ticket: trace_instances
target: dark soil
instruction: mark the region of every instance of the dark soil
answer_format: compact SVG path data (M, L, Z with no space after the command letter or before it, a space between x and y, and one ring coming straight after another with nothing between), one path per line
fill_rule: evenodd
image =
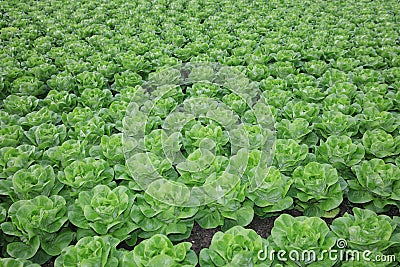
M201 228L195 221L192 231L191 236L187 239L181 242L188 242L192 243L192 245L191 249L195 251L198 256L201 250L201 249L209 247L210 244L213 236L216 232L220 231L220 228L206 229Z

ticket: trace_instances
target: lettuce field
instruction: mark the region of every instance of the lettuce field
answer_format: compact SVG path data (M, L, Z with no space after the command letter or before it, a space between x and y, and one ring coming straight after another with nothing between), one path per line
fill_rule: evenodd
M97 267L215 267L298 267L393 267L400 266L400 3L394 0L360 1L286 0L52 0L34 1L0 0L0 267L74 266Z

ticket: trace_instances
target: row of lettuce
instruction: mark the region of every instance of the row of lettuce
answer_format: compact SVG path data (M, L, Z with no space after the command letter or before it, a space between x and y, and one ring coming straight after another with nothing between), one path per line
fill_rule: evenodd
M381 267L390 266L397 266L396 258L400 257L399 251L400 243L400 217L391 218L385 215L378 215L370 210L353 208L354 215L346 214L342 217L335 219L329 228L322 219L315 217L293 217L287 214L280 215L276 220L270 236L265 240L253 230L235 226L224 232L218 232L214 235L210 246L201 250L199 258L191 248L192 244L188 242L182 242L174 245L166 235L157 234L143 241L130 251L116 247L121 241L109 235L82 237L76 244L64 247L59 255L55 260L54 266L156 266L160 265L173 267L177 266L194 267L199 263L201 267L228 266L334 266L350 267L373 266ZM41 241L41 247L49 252L55 249L44 242L50 232L55 231L55 227L33 229ZM27 260L8 258L2 258L0 262L4 266L16 266L35 267L39 265ZM59 236L55 241L62 242L66 239L67 234ZM31 202L39 202L43 197L35 197ZM66 214L63 218L58 218L57 222L66 220Z
M25 259L41 264L56 256L56 266L131 266L195 266L198 260L188 243L171 244L189 238L195 221L203 228L223 227L226 232L216 234L210 247L199 255L200 266L268 266L268 261L258 262L257 253L265 244L274 249L333 249L337 238L347 239L350 249L369 249L377 253L396 254L399 249L398 219L355 208L354 214L335 219L330 229L319 217L335 217L344 199L378 213L400 208L400 49L398 43L398 2L390 1L328 3L294 2L290 5L286 3L255 1L250 5L245 1L160 1L156 3L118 0L75 3L63 1L41 2L31 5L25 2L5 1L1 7L0 32L2 67L0 74L0 238L1 255L15 259L0 259L5 265L29 264ZM228 165L242 170L242 165L232 165L232 148L243 139L239 132L235 140L225 127L210 119L192 120L176 134L181 145L169 148L181 151L190 164L183 165L171 164L166 158L162 127L173 110L189 99L195 99L203 109L220 111L202 98L213 99L231 108L231 113L220 112L220 121L231 122L233 117L241 119L247 144L240 150L247 163L238 184L233 176L223 176ZM140 177L152 176L155 172L170 180L190 186L199 186L221 177L230 191L217 201L194 207L170 205L144 192L132 173ZM146 79L174 80L170 73L161 71L161 77L153 74L161 67L175 66L188 61L219 62L248 77L236 77L234 91L208 82L214 76L207 66L199 70L191 85L164 87L157 102L141 102ZM146 119L145 136L140 152L147 153L155 170L136 167L144 165L140 158L126 165L123 121L132 102L153 105ZM253 86L259 89L258 97L274 119L274 151L270 166L260 166L265 142L270 140L271 132L259 126L252 108L245 99L254 97ZM248 226L254 216L272 216L295 208L311 218L292 218L286 214L278 218L268 241L239 226ZM136 247L130 252L115 248L123 242ZM341 265L341 261L327 261L324 266ZM367 266L355 261L341 266ZM207 162L201 172L196 171L199 163ZM172 192L165 187L159 194L167 195ZM251 181L261 181L255 188ZM136 246L137 238L145 240Z

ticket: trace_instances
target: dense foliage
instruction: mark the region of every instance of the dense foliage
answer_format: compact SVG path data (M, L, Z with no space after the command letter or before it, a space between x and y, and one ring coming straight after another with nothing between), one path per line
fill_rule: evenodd
M53 260L56 266L274 266L372 266L396 266L400 263L331 260L327 258L302 261L261 260L258 253L266 247L282 251L313 249L317 252L338 248L337 240L346 240L348 249L372 251L373 255L395 255L400 261L400 218L386 212L400 210L400 5L398 1L269 1L139 0L29 1L1 0L0 8L0 266L37 266ZM195 222L205 229L220 227L209 246L196 255L187 239L191 234ZM262 217L278 216L269 237L265 239L252 230L246 229L256 215ZM350 213L338 216L343 201L357 207ZM285 213L295 209L305 216L294 217ZM325 218L334 218L331 224L326 224Z

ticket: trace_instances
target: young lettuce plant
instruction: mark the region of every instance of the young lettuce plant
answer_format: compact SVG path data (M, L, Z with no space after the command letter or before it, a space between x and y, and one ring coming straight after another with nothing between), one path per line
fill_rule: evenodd
M14 80L14 81L11 86L11 93L17 95L35 96L39 96L45 94L46 92L46 86L43 82L32 76L23 76Z
M283 79L292 74L297 74L298 72L298 68L297 70L293 62L283 61L281 62L276 62L271 64L269 68L269 72L272 76Z
M130 102L128 101L134 101L133 99L131 100L115 100L112 102L108 108L104 108L99 110L99 115L106 123L107 124L115 128L117 131L122 132L123 130L122 121L125 115L126 115L126 111L128 108ZM117 96L114 97L117 98Z
M240 226L235 226L225 232L218 232L213 236L210 247L201 250L199 258L200 267L232 266L236 267L243 266L252 266L257 267L266 266L270 266L270 261L264 261L259 258L259 252L268 246L267 245L266 240L261 237L252 229L246 229Z
M237 115L242 116L248 110L248 106L245 100L243 99L239 96L233 93L229 94L227 94L222 97L222 101L234 111Z
M286 62L284 61L294 62L298 62L300 57L300 53L296 52L292 50L280 50L276 52L278 53L274 53L270 56L273 58L277 61Z
M54 263L54 267L81 266L90 266L109 267L118 266L119 261L117 255L116 247L120 241L120 240L108 235L104 236L91 236L80 238L75 245L69 246L64 248L56 259Z
M84 106L87 107L91 108L93 110L98 110L103 107L108 107L111 102L112 102L113 98L112 92L108 89L91 88L87 88L82 91L82 92L79 98L79 103Z
M46 63L35 66L32 66L26 73L36 77L39 81L46 82L50 77L58 72L57 68L53 65L51 64Z
M111 88L113 90L118 92L122 89L128 86L134 86L143 84L142 77L138 74L129 70L127 70L121 73L116 73L114 76L115 82Z
M315 85L311 86L307 86L293 89L293 95L305 101L310 102L316 102L320 101L325 98L327 93L325 92L320 88Z
M17 125L8 125L5 127L2 126L1 130L0 128L0 147L15 147L21 144L22 140L23 140L24 132L21 126Z
M333 86L328 88L327 91L330 93L328 94L339 95L346 95L348 99L349 98L352 99L356 96L357 92L357 86L351 83L347 82L341 82L339 83L333 84Z
M198 96L211 97L209 98L215 97L220 94L221 88L218 86L213 84L197 82L191 86L187 88L187 94L192 97L200 97Z
M360 105L356 103L352 103L352 102L351 98L344 94L339 95L335 94L330 94L324 99L322 103L323 107L324 110L329 111L337 111L342 113L346 115L352 115L356 114L361 111L361 107Z
M103 89L106 85L106 79L98 72L93 72L85 71L76 75L77 87L78 90L80 94L87 88L96 88Z
M176 201L176 205L172 206L160 201L145 192L143 195L137 195L135 205L133 205L130 214L131 220L139 226L142 231L137 235L142 238L149 238L157 234L162 234L168 236L173 241L181 241L189 236L193 227L195 214L199 211L197 207L187 207L179 206L180 202ZM156 192L161 196L169 195L174 199L180 199L179 195L185 191L177 192L171 188L169 192L167 187L163 187L164 192Z
M339 238L346 239L348 248L362 251L383 252L393 246L398 247L400 243L399 220L399 216L392 219L386 215L378 215L374 212L367 209L353 208L354 216L347 213L342 217L334 219L331 226L332 232Z
M314 102L320 100L324 98L326 94L322 89L318 87L317 79L313 76L304 73L300 73L296 75L291 75L287 78L289 86L293 86L293 94L297 99L301 99L308 102Z
M17 115L11 114L7 112L3 111L5 110L0 110L0 126L5 128L14 125L18 125L18 121L20 117ZM6 132L8 132L7 130Z
M48 107L48 109L59 114L72 111L76 106L78 101L78 97L74 94L67 91L50 90L47 95L43 100L43 105L47 107Z
M387 205L395 205L399 206L400 196L400 168L397 166L390 163L386 164L382 159L375 158L368 161L364 161L361 163L352 167L352 170L358 179L348 180L349 189L348 198L352 203L368 203L368 208L380 212L387 210Z
M343 195L342 184L346 184L337 174L337 170L330 165L316 162L311 162L304 166L300 166L293 171L293 188L289 194L297 199L296 204L303 210L305 215L309 216L324 217L331 217L336 215L340 211L337 208L343 200Z
M78 235L83 236L92 234L93 231L99 235L106 235L108 234L122 241L130 237L130 233L139 227L135 223L131 221L130 216L131 209L135 200L135 195L127 187L121 186L111 189L105 185L97 184L92 190L80 192L78 197L75 201L69 208L68 213L68 217L71 223L78 227ZM86 230L92 230L92 231L84 231Z
M323 251L329 251L334 248L337 239L323 220L319 218L302 216L298 217L293 217L287 214L281 214L275 221L272 229L271 234L267 240L268 244L268 251L272 250L277 251L281 250L285 251L284 258L288 260L280 262L279 258L274 258L273 266L280 263L286 266L304 266L317 267L324 266L329 267L334 266L336 261L333 260L328 257L328 253L323 253ZM303 251L312 251L316 253L313 255L311 254L305 255ZM293 255L299 255L298 259L293 259L289 257L289 254ZM296 254L292 252L294 251L298 252ZM320 258L322 254L324 258ZM301 256L305 256L303 260Z
M380 95L384 95L388 93L389 91L389 85L384 83L374 82L370 83L368 83L363 85L359 87L360 89L359 94L356 94L357 100L358 101L362 101L362 97L365 96L365 93L374 91L376 93Z
M63 228L68 220L67 215L66 201L63 197L56 195L49 197L40 195L32 199L26 200L20 200L12 204L8 211L8 216L11 220L2 223L1 228L4 233L11 236L15 236L17 241L7 244L7 253L13 257L23 259L30 259L37 253L40 247L47 255L56 256L60 254L62 249L70 243L74 237L74 233L67 228Z
M316 77L320 77L321 76L325 73L327 69L327 63L321 60L310 60L312 61L308 61L304 62L303 68L307 73Z
M0 180L0 194L9 196L13 201L22 200L28 200L33 198L39 195L49 196L53 195L57 195L63 186L56 178L56 176L52 167L48 165L46 166L35 164L26 169L22 169L18 171L11 176L6 180Z
M59 92L64 92L62 91L69 92L75 92L77 91L76 87L76 76L71 74L66 71L62 72L57 73L59 74L53 75L48 79L47 84L52 90L56 90Z
M348 82L350 81L349 76L349 74L343 71L337 69L331 68L332 69L328 69L319 79L320 84L326 87L327 88L331 87L335 84L341 82Z
M54 124L42 124L39 126L32 126L29 130L25 132L25 135L28 139L30 143L34 145L39 149L45 149L56 146L62 143L66 137L67 134L65 125L59 125L55 126Z
M97 160L91 157L80 160L74 161L69 165L65 167L63 171L59 171L58 176L59 181L64 184L69 188L63 191L66 195L77 196L80 192L84 190L88 190L99 184L103 184L106 185L112 183L114 176L114 171L105 160L101 159Z
M89 155L94 158L98 159L102 158L108 162L114 164L120 164L124 163L124 159L125 159L122 147L122 133L119 133L111 135L103 135L100 140L100 144L90 147L89 151Z
M197 223L203 228L208 229L223 226L224 230L236 225L245 226L251 223L254 217L253 202L246 200L247 184L237 183L230 192L226 194L222 197L204 206L201 206L195 217ZM220 178L222 183L225 183L224 186L237 180L229 178L230 175L226 175Z
M393 100L394 98L395 100L395 95L393 92L389 91L389 92L385 94L381 94L380 92L373 90L372 90L365 93L360 93L360 94L357 99L358 102L365 108L376 108L380 111L386 111L393 110L394 105Z
M298 142L300 142L306 138L313 130L313 125L310 125L308 121L306 119L302 118L297 118L292 121L285 119L283 119L275 125L277 133L277 138L282 139L292 139Z
M243 166L243 163L247 162L246 157L253 158L242 150L236 156L232 157L230 163L223 157L219 156L215 157L216 159L209 167L206 171L211 170L210 174L203 178L205 187L207 191L207 195L212 196L218 196L209 203L206 203L201 206L195 217L196 221L204 228L213 228L222 225L228 228L233 225L240 225L244 226L250 223L253 217L252 202L245 199L249 181L253 178L245 175L242 181L239 180L241 170L245 170L246 166ZM207 197L201 195L199 199L201 202L203 199L208 202ZM221 191L226 193L221 196L220 193ZM227 167L229 163L229 169Z
M3 107L6 112L20 116L24 116L29 113L36 109L36 106L37 108L39 102L37 98L33 96L24 96L10 95L5 98L3 103Z
M111 125L105 123L105 121L99 116L96 115L83 121L80 121L75 124L72 129L68 132L68 136L72 139L81 140L85 140L89 143L97 143L101 136L110 134L111 130Z
M250 170L250 176L252 176L253 181L257 182L260 181L260 184L252 186L256 189L247 193L247 197L253 202L256 207L254 207L255 213L259 216L269 216L277 212L288 209L293 205L293 199L287 194L291 186L293 181L288 177L282 174L277 168L273 167L266 169L261 166Z
M313 122L317 117L319 113L320 110L318 105L314 103L311 103L303 101L296 101L292 100L294 101L289 101L283 109L283 116L288 119L293 120L296 118L301 118L305 119L309 122Z
M72 162L82 160L88 156L87 150L88 146L87 142L83 141L70 139L71 140L67 140L60 145L59 146L50 148L43 153L43 159L47 160L53 164L61 168L64 168L72 163Z
M306 161L308 156L308 146L304 144L301 145L293 139L277 139L275 143L274 166L278 168L282 173L287 174L291 173L294 169Z
M319 79L320 83L327 88L332 86L336 83L341 82L349 82L349 74L343 71L337 69L331 68L332 69L328 69Z
M356 118L349 115L346 115L339 111L324 111L320 117L314 122L314 127L319 134L325 138L327 138L332 135L345 135L351 137L357 134L359 129L359 124Z
M320 145L315 149L316 158L318 162L331 164L334 167L339 170L342 170L352 166L360 162L364 158L365 152L363 145L360 143L357 144L353 143L351 138L347 136L329 136L325 143L322 139L320 142Z
M357 115L360 122L360 132L364 134L367 130L381 129L389 133L393 133L400 125L400 117L398 113L383 111L379 111L376 107L363 108L363 113Z
M198 262L197 256L193 250L190 250L192 244L188 242L182 242L175 245L164 235L157 234L135 246L135 248L131 251L122 252L120 258L120 266L133 267L155 266L176 267L195 267Z
M133 51L132 51L128 53L125 53L119 57L117 57L117 62L122 65L123 68L133 72L141 73L139 72L149 72L146 70L150 70L151 66L151 63L142 55L138 55Z
M192 125L185 133L183 137L183 146L185 150L189 153L191 153L195 150L201 146L203 140L207 138L214 141L216 153L219 155L223 155L228 153L226 146L229 140L229 136L227 132L222 130L221 126L214 124L208 124L207 126L203 126L200 122L197 122Z
M390 84L394 84L400 77L400 66L395 66L397 67L394 67L387 69L383 72L384 77L386 82Z
M400 136L395 136L395 137L381 129L376 129L372 130L367 130L364 134L362 140L364 146L367 153L372 155L378 158L384 158L390 156L396 155L400 153Z
M269 76L269 77L261 81L260 82L259 86L262 91L273 91L277 90L280 92L287 92L287 82L285 79L275 78L271 76ZM282 106L284 105L279 105Z
M292 94L290 91L278 89L276 88L272 88L268 90L267 90L262 93L262 95L268 102L267 104L275 107L280 109L282 107L292 99Z
M122 69L119 65L112 61L111 60L102 58L104 57L104 55L100 53L98 57L94 56L93 59L94 60L90 59L96 66L96 70L104 77L109 81L114 77L115 73L119 72Z
M205 183L208 178L209 181L212 176L214 179L218 179L224 172L229 163L229 158L222 156L215 156L209 151L205 149L197 149L187 157L186 161L181 163L177 164L176 168L180 175L177 179L178 182L182 182L186 185L191 186L201 185ZM201 172L198 171L201 170Z
M62 122L69 128L73 128L76 124L88 121L90 119L95 115L93 111L90 108L86 107L80 107L78 106L68 113L63 113L62 116Z
M269 76L269 71L268 67L264 64L259 64L255 63L257 64L252 64L248 66L247 65L246 73L249 78L254 81L260 81Z
M50 123L56 125L61 121L61 116L47 108L48 107L42 107L40 110L29 113L24 117L21 117L18 122L24 129L27 129L34 126L40 126L41 124Z
M4 147L0 148L0 178L6 178L21 169L29 167L34 161L40 157L40 153L36 151L34 146L24 144L17 147L16 148L12 147Z
M108 162L115 163L124 163L125 158L124 157L122 143L122 135L121 133L117 133L109 136L107 135L102 136L100 141L100 145L102 153L105 158Z

